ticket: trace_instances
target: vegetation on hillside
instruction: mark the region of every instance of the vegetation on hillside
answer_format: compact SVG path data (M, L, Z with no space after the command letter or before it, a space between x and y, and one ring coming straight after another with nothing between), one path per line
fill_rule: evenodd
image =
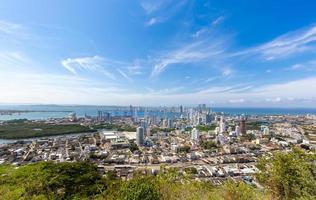
M220 186L215 186L207 182L199 182L191 178L190 171L197 173L188 169L184 175L177 170L173 169L166 170L163 166L159 174L155 176L140 174L136 175L133 179L126 181L117 178L114 173L108 172L105 177L99 174L95 165L86 162L64 163L41 162L16 168L10 165L0 165L0 196L2 200L29 199L81 199L112 200L184 200L188 199L197 200L252 200L256 199L263 200L277 199L281 200L300 199L316 199L315 176L315 156L303 152L295 149L292 153L277 153L270 157L264 157L260 159L258 166L261 171L257 176L258 180L265 186L266 190L257 188L250 186L243 182L237 182L229 180Z
M211 141L200 140L200 141L199 143L202 148L210 150L213 150L218 148L218 144L214 141L210 140Z
M37 137L49 136L69 134L76 133L93 132L96 130L93 130L88 127L77 124L49 124L42 122L35 122L24 120L15 120L13 121L9 121L1 125L0 126L0 138L3 139L19 139Z
M198 125L196 128L200 131L211 131L215 130L215 129L217 125L215 124L211 124L213 125Z
M136 127L133 127L129 125L122 124L122 125L110 123L103 123L101 124L93 125L92 128L95 129L103 129L112 130L121 131L132 132L136 132Z
M307 154L302 150L294 148L292 152L286 153L281 152L275 153L271 156L265 156L260 159L257 166L260 171L257 175L258 180L270 190L275 200L276 199L288 200L293 199L316 199L316 154Z

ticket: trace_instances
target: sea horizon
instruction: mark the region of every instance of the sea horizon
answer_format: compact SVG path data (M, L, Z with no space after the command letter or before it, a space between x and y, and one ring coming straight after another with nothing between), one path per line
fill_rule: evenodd
M43 105L0 105L0 110L25 111L32 111L30 112L13 113L10 115L0 115L0 120L4 121L9 120L19 119L40 120L45 120L53 118L62 118L66 117L71 113L76 113L77 117L92 116L97 116L99 110L105 111L111 113L112 116L122 116L131 114L128 109L121 110L130 106L114 106L82 105ZM316 108L295 107L227 107L209 107L212 112L228 114L229 115L304 115L311 114L316 115ZM154 108L147 113L150 115L156 115L162 117L170 117L172 118L180 114L175 111L168 111L167 113L160 110L157 108L175 108L176 106L165 107L159 106L155 107L139 106L135 106L133 107L148 108ZM143 117L146 113L142 110L137 112L138 117ZM154 111L156 107L158 111Z

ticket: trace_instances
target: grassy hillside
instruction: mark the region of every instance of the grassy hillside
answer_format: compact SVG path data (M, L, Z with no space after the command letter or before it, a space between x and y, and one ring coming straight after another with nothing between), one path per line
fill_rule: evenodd
M99 174L95 165L85 162L63 163L41 162L24 166L17 168L7 165L0 165L0 200L31 199L84 199L107 200L267 200L274 199L278 200L311 199L316 199L315 158L315 154L307 154L301 151L295 151L288 153L278 153L271 157L264 157L259 163L258 167L262 170L257 177L266 189L265 190L252 187L242 182L237 183L230 180L220 186L215 186L207 182L201 182L192 179L189 174L184 175L173 169L167 171L161 172L156 176L139 174L129 181L123 181L117 178L114 173L108 173L105 177Z
M217 187L205 182L199 182L192 180L188 177L182 176L176 171L172 171L154 176L138 175L130 181L123 181L110 174L106 178L99 175L95 166L89 163L84 162L70 163L62 163L56 164L48 162L42 162L40 163L27 165L16 169L11 166L0 166L0 195L2 200L27 199L87 199L106 200L110 199L127 200L171 200L194 199L198 200L203 199L217 199L221 200L230 199L250 200L255 199L266 199L265 193L255 188L248 186L244 183L236 183L229 181L223 186Z

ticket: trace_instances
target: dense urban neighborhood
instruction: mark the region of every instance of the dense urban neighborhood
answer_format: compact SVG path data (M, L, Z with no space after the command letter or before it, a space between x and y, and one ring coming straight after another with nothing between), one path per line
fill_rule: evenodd
M196 179L203 181L209 181L218 186L228 178L238 181L243 181L250 185L261 187L254 176L258 171L256 160L263 155L268 155L274 152L286 152L297 146L307 152L315 152L316 146L316 115L234 115L213 112L203 104L193 108L186 108L182 107L165 110L170 116L162 116L146 113L142 116L138 116L137 112L143 108L130 107L129 112L125 112L124 116L112 116L110 112L100 111L95 117L87 116L78 118L74 112L65 118L41 120L22 120L2 121L0 125L0 137L7 138L7 143L0 144L0 163L19 166L42 161L52 161L56 163L84 161L88 161L96 165L100 174L112 172L124 180L132 179L135 173L140 171L154 175L163 169L174 168L185 173L189 172ZM27 139L20 139L24 132Z

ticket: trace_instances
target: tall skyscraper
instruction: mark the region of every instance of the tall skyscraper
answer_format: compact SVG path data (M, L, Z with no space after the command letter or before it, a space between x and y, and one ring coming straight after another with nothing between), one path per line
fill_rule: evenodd
M236 136L239 136L240 134L240 127L237 125L235 128L235 132Z
M199 131L195 128L193 128L191 133L191 137L192 141L197 141L195 142L199 141Z
M168 127L166 128L173 128L173 120L169 118L168 121Z
M220 133L224 133L226 130L226 125L224 121L224 117L222 116L221 115L219 127L220 131Z
M181 105L179 109L180 110L180 114L184 113L183 112L183 106Z
M243 117L240 122L240 130L241 134L246 134L246 119Z
M267 128L266 126L263 130L263 134L265 135L269 135L270 133L268 126Z
M134 108L134 122L137 122L138 121L138 117L137 108Z
M210 124L212 121L212 117L211 113L207 113L205 116L205 122L206 124Z
M144 128L142 127L138 127L136 133L136 144L140 146L144 144Z

